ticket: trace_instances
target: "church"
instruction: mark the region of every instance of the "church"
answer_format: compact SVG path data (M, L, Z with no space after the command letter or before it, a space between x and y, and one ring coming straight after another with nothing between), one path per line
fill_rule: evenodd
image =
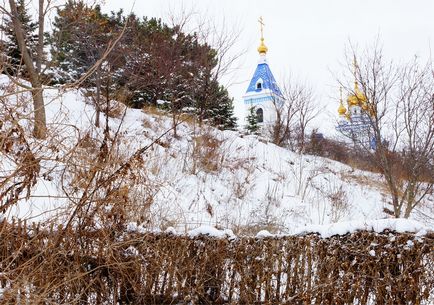
M263 128L274 123L276 119L276 106L282 105L285 101L282 93L278 85L268 64L266 56L268 49L264 42L263 29L264 24L262 17L259 20L261 33L260 44L257 50L259 54L259 58L258 63L247 89L243 97L244 108L246 113L250 112L252 108L256 114L256 118L259 126Z
M347 107L344 106L342 95L342 88L340 88L340 98L338 110L338 114L339 116L336 129L350 140L356 146L361 146L372 149L376 148L374 137L372 136L371 121L373 113L369 106L368 100L366 96L359 88L356 76L357 63L355 58L353 63L354 67L354 90L348 94L347 101Z
M258 48L259 58L257 65L246 91L242 98L245 113L250 114L254 112L259 128L263 130L268 126L273 125L277 118L277 110L285 103L285 99L275 79L267 61L267 56L268 49L264 42L263 27L265 25L261 16L259 20L260 28L260 43ZM373 139L371 127L372 111L369 106L368 99L359 88L356 78L356 72L357 64L354 58L354 90L347 95L347 107L345 107L342 97L342 87L338 111L339 117L335 129L345 136L348 141L356 145L360 145L374 149L376 145ZM247 118L244 123L247 124Z

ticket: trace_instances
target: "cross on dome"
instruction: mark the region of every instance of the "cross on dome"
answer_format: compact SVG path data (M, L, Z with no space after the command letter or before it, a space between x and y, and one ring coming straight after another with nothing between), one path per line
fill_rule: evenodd
M261 15L258 21L260 24L261 35L261 39L263 39L263 27L265 24L263 20L263 18Z
M282 98L283 96L275 79L267 63L266 56L265 56L268 49L265 45L264 40L263 33L265 24L262 15L258 20L260 27L260 40L261 42L258 50L260 57L257 67L247 89L246 94L252 93L255 94L270 94L274 95L273 100L276 96Z
M263 54L265 55L267 53L268 49L264 43L263 28L265 24L263 20L262 16L261 16L258 21L260 25L261 37L260 39L261 41L260 45L257 50L258 50L259 54Z

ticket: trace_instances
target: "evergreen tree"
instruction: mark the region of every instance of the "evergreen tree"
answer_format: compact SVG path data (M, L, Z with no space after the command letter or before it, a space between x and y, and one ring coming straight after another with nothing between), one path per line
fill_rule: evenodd
M222 130L227 129L235 129L236 125L236 118L234 117L233 104L233 99L229 97L228 91L224 87L219 84L215 71L213 71L218 64L218 56L217 51L206 44L202 44L196 51L195 57L199 67L195 82L196 87L195 98L195 103L196 113L200 122L205 121L209 123L209 124Z
M76 55L79 46L74 43L76 34L79 30L79 17L88 13L85 10L85 4L81 1L77 1L69 0L63 7L57 9L57 14L54 19L53 26L53 31L49 38L51 49L51 54L53 61L55 74L54 77L54 81L58 83L67 83L77 80L86 69L79 59Z
M161 68L164 67L165 63L169 64L171 59L166 59L162 51L166 49L165 43L170 40L173 35L173 31L159 19L153 18L149 19L145 18L139 20L135 15L131 15L127 17L129 23L126 42L131 47L125 54L125 67L122 80L124 85L131 93L130 106L136 108L141 108L146 104L151 104L156 105L156 100L163 100L169 80L164 74Z
M234 130L237 125L236 118L234 115L233 99L229 97L228 91L224 87L219 85L216 81L216 86L214 94L215 96L209 108L206 112L206 118L208 118L210 125L211 125L222 130Z
M115 36L116 28L111 22L116 23L116 21L111 19L106 15L102 13L99 6L89 7L82 1L69 0L65 6L58 10L53 25L53 32L50 38L52 57L56 67L57 81L62 83L75 81L84 75L103 55L109 44ZM95 84L95 77L101 78L100 74L89 78L85 84L87 86Z
M13 23L10 17L3 17L3 25L0 25L0 30L5 33L6 40L3 47L9 62L9 65L6 69L7 73L14 75L25 75L25 69L22 60L21 53L18 46L18 42L14 30ZM32 19L27 11L25 0L18 0L17 5L18 17L23 27L23 31L25 34L25 42L29 49L28 51L32 58L36 58L36 48L38 37L36 31L38 27L38 23L32 21Z
M233 112L233 102L226 89L220 85L212 72L218 63L216 50L212 49L208 44L199 42L197 34L187 34L182 32L179 27L169 27L158 19L139 19L135 15L123 16L121 11L110 16L103 14L98 6L89 7L83 1L69 0L65 6L58 10L51 39L52 57L57 63L58 82L69 82L77 80L95 64L105 52L108 46L118 35L127 21L128 25L122 37L105 60L110 69L99 69L84 82L82 86L93 88L98 92L103 92L105 80L112 85L111 91L121 89L128 93L128 100L123 101L131 107L141 108L146 104L157 105L157 100L164 100L166 108L175 120L184 112L195 113L200 120L222 129L235 129L236 121ZM103 75L106 70L111 72L108 76Z
M259 128L259 126L257 120L256 108L255 106L251 106L249 109L249 113L247 117L247 121L246 130L251 134L258 134Z

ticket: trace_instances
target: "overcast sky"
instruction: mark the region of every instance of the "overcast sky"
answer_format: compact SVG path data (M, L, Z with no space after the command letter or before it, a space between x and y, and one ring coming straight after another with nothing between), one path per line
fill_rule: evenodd
M106 0L103 9L107 11L122 8L126 11L132 10L136 15L161 17L165 21L170 12L177 12L182 7L213 19L216 24L225 23L227 27L236 27L241 33L239 41L234 47L234 51L247 50L239 64L239 68L231 78L236 82L228 89L238 105L242 104L241 97L245 91L256 66L258 58L257 47L259 43L259 30L258 17L263 16L265 24L264 35L266 44L269 49L267 56L271 68L277 80L281 81L290 74L299 79L307 81L314 89L318 103L327 109L322 113L329 116L328 125L333 124L332 119L336 112L339 92L335 76L343 71L345 49L350 42L358 48L363 49L373 44L378 36L382 44L384 52L387 57L396 61L408 61L416 54L426 61L432 52L434 41L434 0L301 0L297 1L283 0L187 0Z

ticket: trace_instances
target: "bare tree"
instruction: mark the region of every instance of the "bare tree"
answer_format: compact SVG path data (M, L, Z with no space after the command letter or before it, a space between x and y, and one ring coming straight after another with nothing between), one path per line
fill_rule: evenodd
M434 71L430 62L421 68L416 59L402 69L398 81L398 93L396 107L395 125L397 144L397 149L401 149L401 156L403 168L403 173L399 177L398 183L400 190L400 198L399 202L394 201L394 209L395 215L402 215L406 218L408 218L413 209L423 201L427 194L432 193L434 180L434 106Z
M234 48L241 35L241 28L235 25L229 26L226 20L222 20L220 25L216 23L213 19L205 17L201 14L197 14L202 18L196 21L197 25L197 32L201 42L209 44L216 52L217 62L212 71L212 79L214 80L221 81L223 77L231 75L234 71L238 69L238 60L246 53L246 49ZM230 81L225 85L230 87L231 83Z
M218 101L216 90L216 84L221 83L223 78L229 79L224 85L225 89L231 85L233 72L237 70L237 65L238 61L244 54L246 50L235 48L241 34L240 27L227 25L229 24L223 20L220 24L205 14L196 12L193 8L182 7L180 11L176 14L172 12L168 16L170 26L189 35L194 35L202 45L210 48L202 48L201 52L196 56L201 65L200 74L198 77L198 87L200 92L196 92L195 101L196 110L200 125L206 118L206 111L215 106Z
M306 85L304 85L300 91L299 97L296 101L296 108L298 111L296 115L297 121L297 134L296 132L297 147L300 152L304 151L306 143L306 135L307 129L310 124L318 115L322 109L319 105L315 103L313 92L311 88Z
M397 217L409 217L414 208L423 203L428 194L432 194L434 179L433 173L434 139L434 91L434 73L431 61L421 66L417 58L404 66L399 66L391 62L386 62L384 58L380 47L376 46L358 58L353 50L354 58L358 60L354 72L356 79L362 90L362 97L353 89L346 88L362 103L366 96L366 104L364 109L369 115L371 143L359 143L358 147L362 148L383 175L391 197L393 209L390 213ZM372 149L372 141L376 144L375 150Z
M42 139L46 137L46 118L42 84L43 86L41 71L41 65L43 57L43 39L41 34L38 40L36 60L34 62L29 52L29 49L26 43L25 34L23 30L23 26L20 21L16 4L14 0L9 0L9 9L5 6L0 6L0 11L1 11L10 17L13 23L13 29L16 37L23 61L29 75L30 87L21 82L16 82L22 87L31 91L33 100L34 114L34 129L33 133L36 138ZM44 9L44 0L39 0L39 18L38 16L39 24L39 33L43 33L44 29L45 10Z
M283 89L284 103L277 99L273 99L273 103L276 113L276 120L270 127L271 141L277 145L282 146L288 145L294 149L301 151L303 151L305 146L306 130L311 121L319 114L320 110L314 103L313 93L311 87L303 83L294 80L289 77L284 84Z
M281 103L273 99L273 105L275 109L276 113L276 117L274 122L269 128L269 132L271 136L271 141L275 144L281 146L285 146L290 144L290 140L293 136L295 129L295 121L296 109L295 104L292 99L297 97L287 93L287 87L284 88L285 94L285 103Z

